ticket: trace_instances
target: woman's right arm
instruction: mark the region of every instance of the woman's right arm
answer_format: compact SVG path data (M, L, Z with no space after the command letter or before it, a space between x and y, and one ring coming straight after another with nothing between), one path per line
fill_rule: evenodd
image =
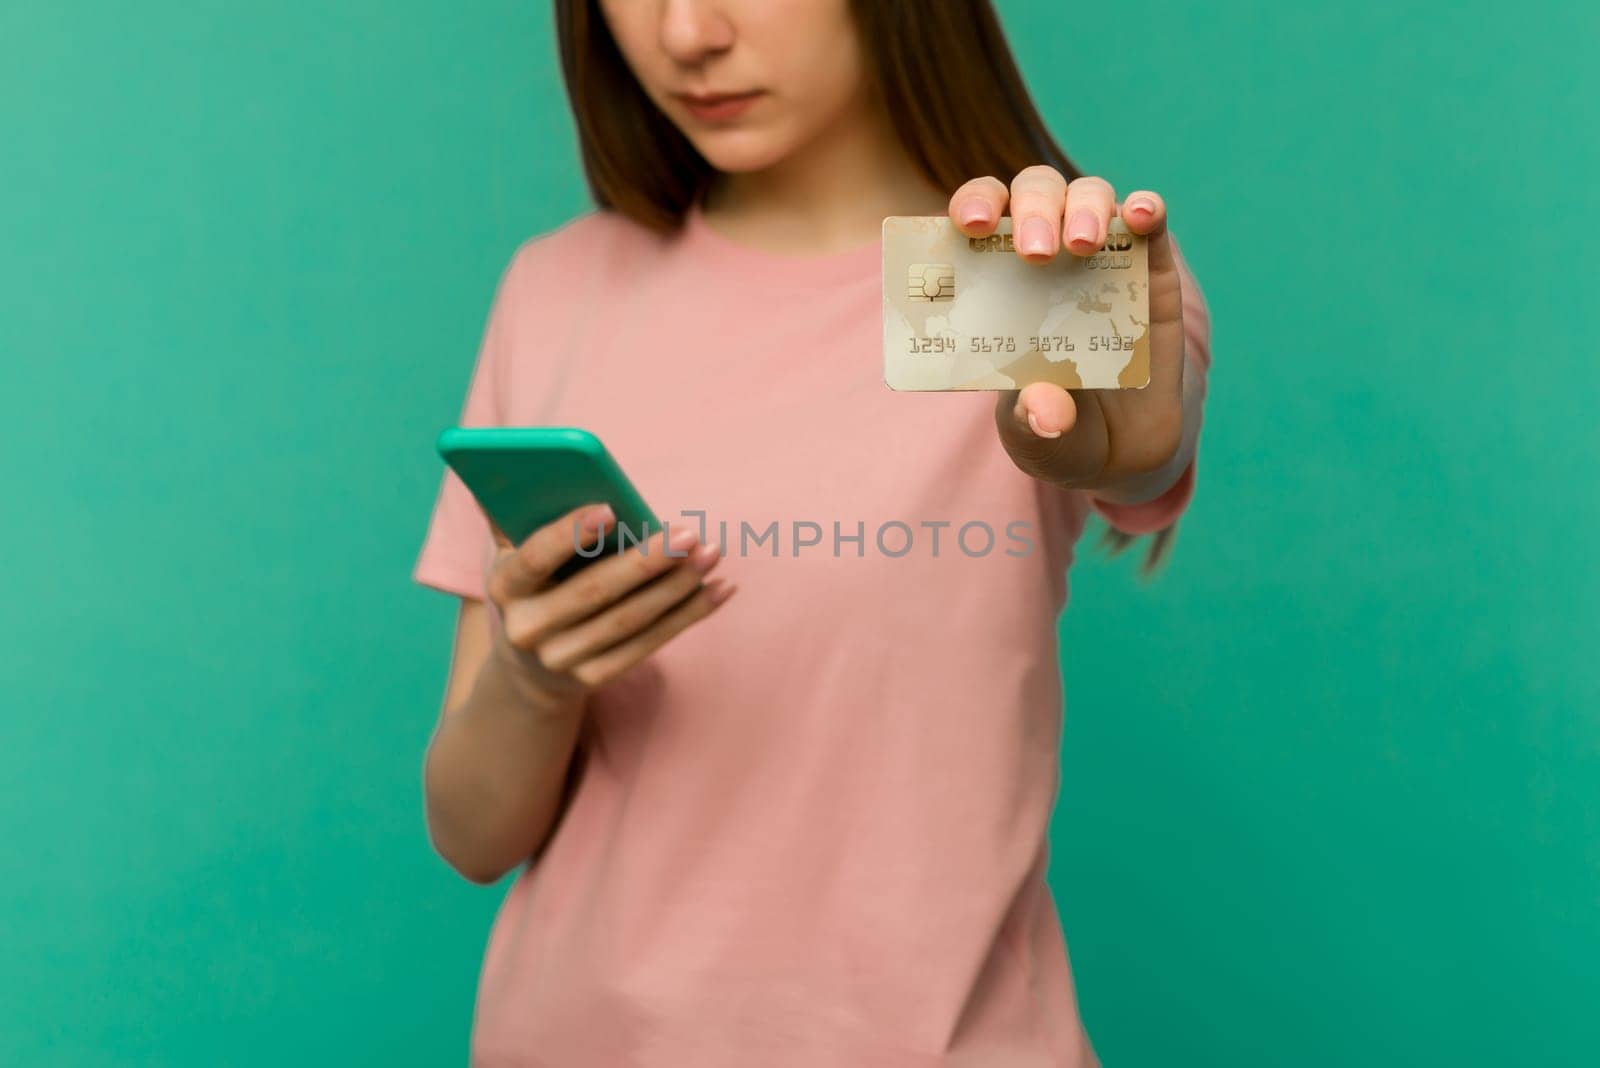
M675 531L671 554L667 553L665 531L626 553L606 556L559 583L550 576L574 554L574 522L587 534L607 530L613 517L603 508L578 510L536 531L517 547L494 531L499 549L487 589L499 610L498 626L484 601L464 599L459 612L446 697L424 764L426 819L433 846L462 876L482 885L494 883L541 848L560 817L566 776L586 710L589 693L640 662L675 635L709 614L734 591L721 579L700 582L721 557L717 546L696 546L691 531Z

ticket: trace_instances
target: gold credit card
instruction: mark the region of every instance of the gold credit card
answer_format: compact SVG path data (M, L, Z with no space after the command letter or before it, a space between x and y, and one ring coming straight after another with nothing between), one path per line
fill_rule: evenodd
M1006 390L1045 380L1069 388L1143 388L1149 381L1147 238L1129 233L1121 218L1112 218L1106 243L1096 253L1083 258L1062 248L1050 263L1027 263L1013 250L1011 217L1002 218L994 236L968 239L946 216L893 216L884 218L882 236L884 331L884 380L891 389L910 391Z

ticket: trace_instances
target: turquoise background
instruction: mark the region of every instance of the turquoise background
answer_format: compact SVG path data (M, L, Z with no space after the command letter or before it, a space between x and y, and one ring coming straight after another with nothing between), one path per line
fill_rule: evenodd
M1581 1065L1600 1050L1600 597L1595 265L1599 8L1578 2L1432 5L1124 4L1089 21L1042 0L1001 6L1043 111L1078 162L1120 185L1160 188L1216 315L1215 366L1195 502L1168 572L1154 585L1084 547L1063 629L1069 704L1053 871L1092 1036L1110 1066ZM455 603L407 580L439 475L431 438L456 412L495 279L517 242L586 208L544 3L210 3L9 3L0 8L0 427L6 477L0 589L0 1064L461 1064L485 933L502 893L466 884L430 852L422 820L420 766L444 682Z

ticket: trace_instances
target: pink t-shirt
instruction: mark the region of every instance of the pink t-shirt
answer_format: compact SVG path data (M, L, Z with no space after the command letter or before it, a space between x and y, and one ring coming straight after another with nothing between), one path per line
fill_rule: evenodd
M460 421L464 425L575 425L597 432L661 519L726 533L722 573L741 587L732 601L594 697L582 771L569 807L542 851L518 875L494 922L481 971L472 1040L473 1064L691 1068L869 1065L881 1068L1076 1066L1096 1063L1080 1023L1065 945L1046 877L1048 823L1057 794L1063 701L1055 630L1077 541L1091 509L1130 533L1152 532L1180 515L1194 491L1193 464L1170 492L1144 506L1114 507L1031 479L1014 468L995 435L992 393L898 394L882 383L880 245L803 259L758 251L720 235L694 210L680 234L663 238L611 212L591 212L522 244L501 277ZM461 597L482 598L493 539L469 492L446 472L413 578ZM1190 371L1209 369L1209 327L1201 292L1183 270Z

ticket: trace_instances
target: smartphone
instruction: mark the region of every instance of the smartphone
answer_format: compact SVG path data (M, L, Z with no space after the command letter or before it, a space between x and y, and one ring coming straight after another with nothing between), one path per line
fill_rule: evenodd
M439 434L436 445L438 453L468 488L486 513L516 545L539 528L586 503L609 503L616 517L604 551L589 557L576 554L554 574L558 581L596 560L644 541L662 525L600 440L591 432L575 427L449 427Z

